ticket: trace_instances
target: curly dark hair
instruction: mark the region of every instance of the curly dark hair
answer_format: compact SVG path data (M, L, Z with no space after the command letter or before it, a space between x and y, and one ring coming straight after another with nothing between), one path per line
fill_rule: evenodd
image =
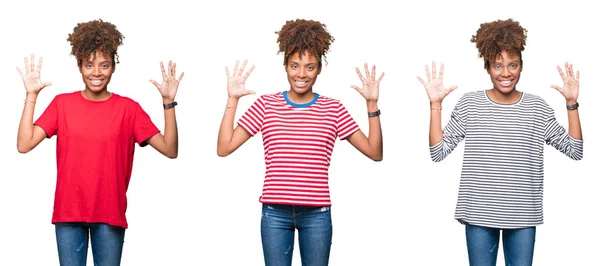
M320 22L311 20L298 19L287 21L280 31L275 32L278 36L279 50L277 54L284 52L284 66L286 66L290 57L297 52L301 56L307 51L317 58L319 59L319 68L322 66L321 59L324 58L326 63L327 62L325 54L328 52L330 46L335 39L326 29L326 25Z
M114 24L99 19L87 22L79 23L74 27L73 32L69 34L67 39L71 44L72 48L71 55L75 56L79 67L81 67L82 62L88 59L93 54L95 59L96 52L100 51L106 55L110 55L113 60L113 68L118 61L117 49L123 42L124 36L119 32Z
M525 49L527 34L527 30L521 26L519 22L511 19L507 20L499 20L480 24L480 27L477 31L476 35L472 35L471 42L475 43L479 53L479 57L483 57L485 62L484 65L485 69L489 69L490 62L495 60L500 55L503 50L512 55L518 55L521 59L521 66L522 64L521 52Z

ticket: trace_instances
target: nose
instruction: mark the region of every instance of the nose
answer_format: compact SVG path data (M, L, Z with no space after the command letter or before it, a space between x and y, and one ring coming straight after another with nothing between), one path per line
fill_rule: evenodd
M92 74L95 76L97 76L101 75L101 72L100 67L96 66L94 66L92 70Z
M298 73L299 77L303 78L307 76L306 75L307 72L305 68L300 68L299 72Z
M508 66L503 66L501 74L502 76L506 77L511 75L510 71L508 70Z

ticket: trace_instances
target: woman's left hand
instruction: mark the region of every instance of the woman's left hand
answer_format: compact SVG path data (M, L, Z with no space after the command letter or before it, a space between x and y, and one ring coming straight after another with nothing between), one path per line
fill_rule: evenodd
M163 98L169 102L173 102L178 89L178 86L184 75L183 71L176 80L176 64L169 60L168 66L168 70L166 73L163 62L160 62L161 71L162 71L163 82L160 84L154 80L149 81L154 84L161 94Z
M565 64L565 69L566 75L558 65L557 67L558 70L564 83L563 88L556 85L550 86L555 89L561 93L565 98L568 105L573 104L577 102L579 91L579 70L574 74L572 65L567 62Z
M379 94L379 85L384 75L382 72L378 79L376 79L376 66L374 65L372 66L372 70L373 71L369 72L367 63L364 64L365 71L365 75L364 77L357 66L356 71L363 84L362 89L355 85L350 86L358 91L367 101L377 101Z

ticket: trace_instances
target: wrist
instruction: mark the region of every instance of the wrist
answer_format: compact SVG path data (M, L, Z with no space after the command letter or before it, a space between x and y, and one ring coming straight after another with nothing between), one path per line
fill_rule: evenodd
M573 105L577 103L577 102L576 98L575 100L571 100L567 99L566 101L566 105L570 106L568 105Z
M377 100L368 100L367 103L367 111L370 112L374 112L378 111L378 105Z
M430 102L430 107L436 109L441 109L442 107L442 102L440 101L438 102Z
M26 96L25 100L30 101L35 101L37 98L38 94L36 93L27 93Z
M174 98L167 97L163 97L162 100L163 104L166 104L174 102Z
M238 104L239 98L232 97L228 97L227 104L227 106L236 106Z

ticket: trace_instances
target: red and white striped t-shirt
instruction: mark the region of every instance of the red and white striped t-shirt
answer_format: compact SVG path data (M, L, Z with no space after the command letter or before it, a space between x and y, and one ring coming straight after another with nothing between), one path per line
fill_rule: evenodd
M328 182L328 170L334 145L337 137L343 140L358 130L358 126L340 101L316 94L314 100L305 104L296 104L289 101L285 92L260 96L238 121L238 125L246 130L253 136L261 130L263 137L263 143L265 152L266 174L260 202L270 204L281 204L311 206L331 206Z

